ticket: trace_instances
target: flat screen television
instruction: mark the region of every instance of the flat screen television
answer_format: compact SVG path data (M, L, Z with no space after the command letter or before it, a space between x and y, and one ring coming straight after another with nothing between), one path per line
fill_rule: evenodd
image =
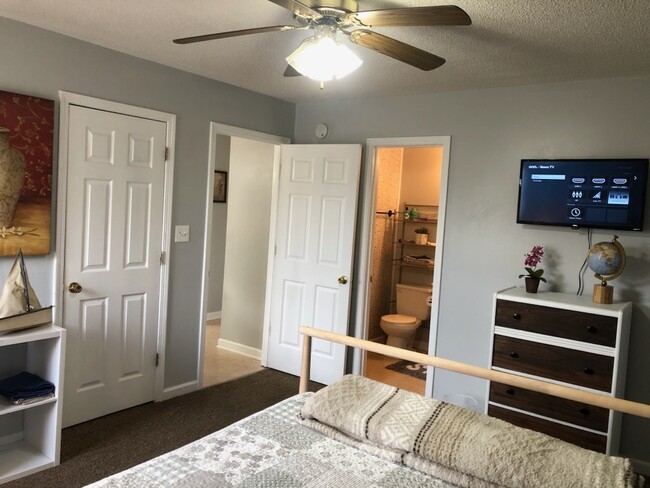
M525 224L568 226L575 228L594 228L643 231L645 202L649 159L561 159L555 160L525 159L521 161L519 195L518 199L517 222Z

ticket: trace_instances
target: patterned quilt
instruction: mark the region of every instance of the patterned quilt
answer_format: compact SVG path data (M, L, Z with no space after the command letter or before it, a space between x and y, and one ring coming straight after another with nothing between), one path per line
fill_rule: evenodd
M643 486L643 478L634 475L628 460L598 454L539 433L518 428L496 419L407 392L360 377L348 375L314 394L309 393L295 396L188 445L91 485L95 487L215 487L324 488L419 487L454 488L635 488Z
M456 486L420 472L341 443L300 424L298 415L305 401L313 393L305 393L288 399L188 445L90 485L94 487L197 487L350 488L432 487L439 488L452 488Z

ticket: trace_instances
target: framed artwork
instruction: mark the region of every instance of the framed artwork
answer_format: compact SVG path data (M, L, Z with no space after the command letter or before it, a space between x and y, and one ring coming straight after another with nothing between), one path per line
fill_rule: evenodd
M0 90L0 256L15 256L21 248L24 255L45 255L50 253L51 216L52 206L52 178L54 127L54 101L34 96L19 94Z
M227 171L218 171L216 170L214 175L213 188L213 202L222 203L226 203L227 195Z

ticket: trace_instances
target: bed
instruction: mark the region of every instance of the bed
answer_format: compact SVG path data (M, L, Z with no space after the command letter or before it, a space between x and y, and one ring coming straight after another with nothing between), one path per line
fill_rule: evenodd
M303 361L299 394L190 444L90 485L94 487L338 487L537 488L560 487L609 488L642 488L644 479L634 473L628 460L589 451L548 436L516 427L494 418L411 393L358 376L348 375L316 393L307 392L312 336L404 359L423 361L430 365L490 379L493 373L505 374L348 337L303 327ZM523 378L526 388L540 390L558 396L571 397L650 418L650 406ZM507 376L509 381L521 383L520 378Z

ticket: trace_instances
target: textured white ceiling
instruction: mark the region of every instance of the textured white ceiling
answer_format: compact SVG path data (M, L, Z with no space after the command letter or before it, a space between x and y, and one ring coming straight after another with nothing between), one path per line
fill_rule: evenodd
M453 4L462 8L472 17L473 25L460 27L424 27L378 28L374 30L443 57L448 62L434 71L424 72L359 46L351 45L364 61L362 67L345 79L331 82L321 91L317 82L304 78L284 78L285 59L310 32L306 31L268 33L185 45L172 44L172 39L216 32L293 23L291 12L265 0L0 0L0 15L125 53L289 101L318 100L431 92L597 78L650 74L650 0L431 0L359 1L359 10Z

